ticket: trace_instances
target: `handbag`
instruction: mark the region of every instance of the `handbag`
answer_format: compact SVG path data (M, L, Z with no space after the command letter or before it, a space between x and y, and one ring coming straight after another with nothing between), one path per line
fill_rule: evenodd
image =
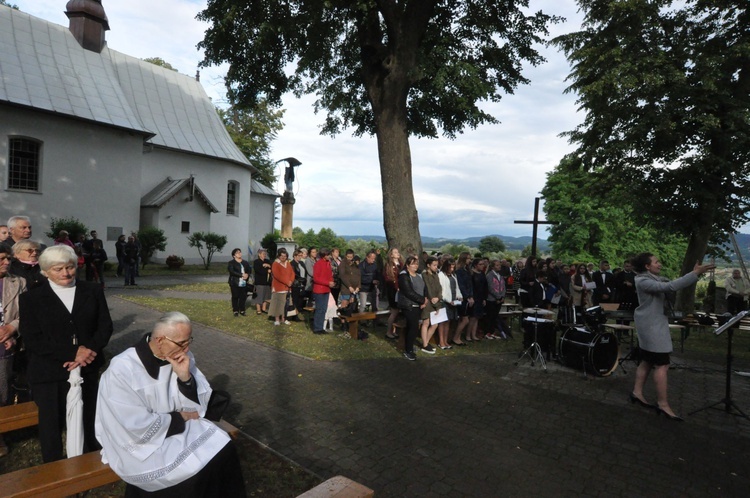
M292 301L291 293L287 293L286 300L286 316L288 317L292 317L297 315L297 311Z

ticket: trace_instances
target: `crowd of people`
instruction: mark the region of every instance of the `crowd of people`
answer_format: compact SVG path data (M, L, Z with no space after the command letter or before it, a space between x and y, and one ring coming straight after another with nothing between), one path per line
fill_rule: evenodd
M0 317L0 406L10 402L11 387L18 392L24 387L37 407L39 444L44 463L101 449L102 457L127 484L125 496L244 496L245 492L238 456L229 436L209 420L218 421L229 400L227 393L214 392L198 368L189 347L193 339L190 320L180 312L167 313L139 343L114 358L109 368L100 376L105 360L104 352L114 328L104 293L104 262L108 259L95 230L75 244L64 229L49 248L33 240L30 218L16 215L0 228L0 296L3 302ZM118 272L124 272L126 285L133 284L137 254L133 235L126 241L121 237L117 242ZM70 418L75 409L69 405L68 392L80 388L80 418ZM250 267L239 263L234 278L235 285L250 274ZM0 457L8 455L8 448L0 434ZM235 254L235 260L241 261L241 254Z

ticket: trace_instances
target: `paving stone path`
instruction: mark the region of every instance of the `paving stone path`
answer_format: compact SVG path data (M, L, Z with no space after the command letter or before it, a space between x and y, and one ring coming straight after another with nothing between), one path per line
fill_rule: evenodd
M548 373L525 362L515 366L516 354L446 357L421 355L415 363L397 357L385 360L328 362L313 361L197 324L192 349L199 365L215 387L231 391L234 401L226 417L248 434L324 478L343 474L374 489L377 497L610 496L748 496L750 492L750 421L716 409L701 411L681 423L672 422L626 402L634 375L634 366L605 378L584 378L581 372L552 363ZM680 367L669 372L671 403L676 412L684 414L724 397L724 367L687 354L673 356ZM129 346L152 326L159 313L110 295L109 300L116 329L109 348L114 354ZM750 378L733 375L733 399L745 412L750 413Z

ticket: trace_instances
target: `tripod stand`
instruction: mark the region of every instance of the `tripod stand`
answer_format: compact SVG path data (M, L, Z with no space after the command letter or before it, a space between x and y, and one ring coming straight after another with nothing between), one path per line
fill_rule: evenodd
M734 402L731 397L732 350L733 330L733 326L748 314L748 311L742 311L716 330L714 334L719 335L725 330L727 331L727 354L726 369L725 392L725 397L720 400L689 413L689 415L711 408L715 408L719 405L724 404L724 410L728 413L737 416L741 416L749 420L750 419ZM733 408L736 413L732 413Z
M541 347L538 341L538 325L542 319L539 318L540 311L547 311L537 308L533 309L534 316L533 320L534 334L534 339L532 343L519 357L515 364L517 366L525 356L528 356L531 362L531 366L534 366L535 362L539 361L545 372L547 372L547 367ZM527 318L526 321L532 321Z

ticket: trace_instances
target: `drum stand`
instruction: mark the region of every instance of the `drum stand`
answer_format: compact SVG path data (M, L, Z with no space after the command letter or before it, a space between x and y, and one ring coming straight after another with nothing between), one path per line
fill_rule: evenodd
M538 315L535 311L534 318L535 318L534 325L534 341L519 357L515 364L517 366L524 357L528 356L533 367L536 361L539 361L545 372L548 372L545 359L538 341L537 332L538 334Z

